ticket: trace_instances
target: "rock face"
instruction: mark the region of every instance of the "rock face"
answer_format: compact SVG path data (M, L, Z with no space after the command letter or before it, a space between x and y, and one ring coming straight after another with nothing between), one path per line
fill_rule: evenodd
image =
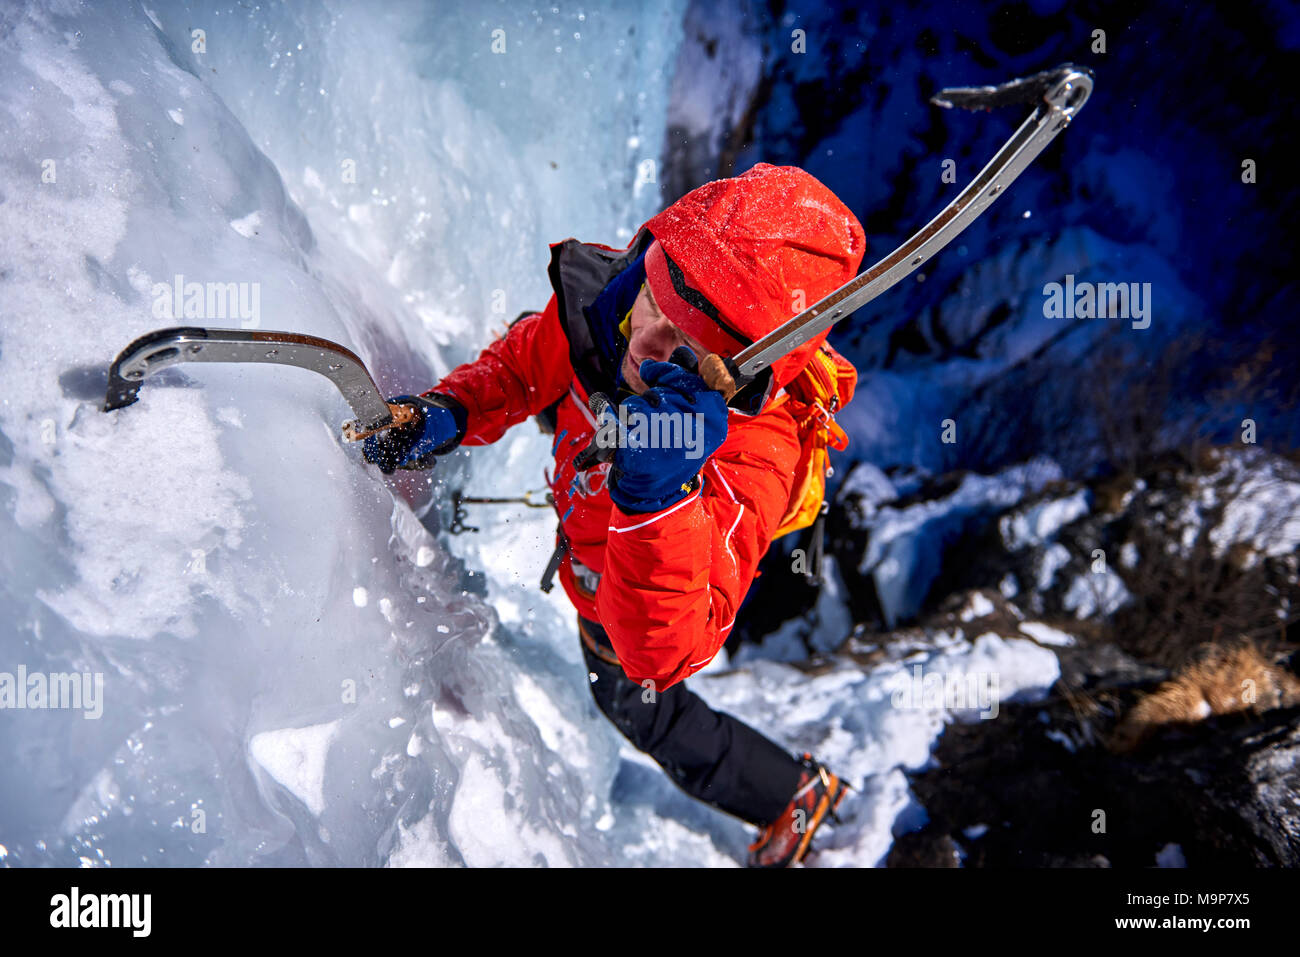
M870 670L887 648L905 649L947 629L1032 639L1056 653L1061 676L1043 701L1005 703L995 720L949 723L934 751L934 766L908 772L912 794L929 818L923 828L899 835L885 862L890 866L1300 866L1300 692L1293 611L1300 599L1296 570L1300 549L1300 472L1290 460L1240 446L1161 458L1139 474L1088 483L1069 481L1040 463L1034 482L1024 468L981 477L963 473L919 480L864 467L846 478L831 514L830 543L858 627L839 650ZM906 581L910 593L891 587L893 574Z
M1106 712L1117 699L1112 689L1095 690L1096 715L1081 717L1063 695L1032 706L1005 706L1001 721L950 725L935 754L940 767L910 775L912 790L931 818L924 828L895 844L888 866L935 866L953 843L961 849L965 866L1023 867L1152 867L1167 845L1177 845L1187 867L1246 866L1300 866L1300 708L1272 711L1255 718L1217 717L1159 738L1135 755L1116 755L1100 747L1098 734L1114 716Z
M1123 650L1163 668L1177 668L1196 645L1247 635L1278 640L1300 599L1300 468L1285 458L1241 446L1205 450L1197 456L1173 455L1154 460L1142 473L1086 483L1065 480L1052 462L1041 460L986 476L958 472L886 492L891 477L868 465L856 466L841 486L829 516L827 541L845 585L854 619L874 628L893 628L933 613L944 597L974 589L990 590L1014 601L1024 612L1100 635L1104 630Z
M664 145L663 199L665 207L702 183L744 172L734 168L736 151L753 122L753 110L760 92L764 53L757 31L763 27L763 11L751 0L723 0L707 4L696 1L689 4L682 22L683 38L674 67Z
M967 473L952 473L902 488L890 496L880 487L890 479L876 470L867 481L860 477L873 467L857 465L845 481L830 514L828 541L844 577L857 620L877 621L890 629L932 608L934 595L948 594L953 589L942 586L945 578L952 578L953 563L979 552L983 570L994 553L984 538L999 516L1028 496L1036 495L1062 478L1059 468L1049 460L1038 460L989 476ZM969 586L997 585L998 578L984 575Z

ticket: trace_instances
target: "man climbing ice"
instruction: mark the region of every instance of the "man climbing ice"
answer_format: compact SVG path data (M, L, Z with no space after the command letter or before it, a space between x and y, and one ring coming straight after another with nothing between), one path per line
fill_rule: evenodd
M781 867L803 860L815 831L846 794L843 782L806 753L798 759L733 716L710 709L683 681L708 664L722 647L760 562L791 504L801 459L801 429L786 388L819 355L826 331L783 357L729 403L698 376L695 365L710 354L728 358L855 276L866 242L859 222L829 189L801 169L760 164L742 175L701 185L646 223L625 251L569 239L553 245L549 273L554 293L544 311L521 317L475 361L462 365L421 396L400 396L389 401L415 405L422 413L416 422L367 438L363 454L383 470L431 468L435 458L458 447L490 444L530 415L553 421L555 467L550 483L560 521L557 552L560 579L578 614L578 630L596 704L632 744L655 759L686 793L760 828L749 857L750 866ZM703 426L702 443L620 444L609 461L580 472L573 460L589 446L598 427L587 400L599 391L631 414L691 416Z

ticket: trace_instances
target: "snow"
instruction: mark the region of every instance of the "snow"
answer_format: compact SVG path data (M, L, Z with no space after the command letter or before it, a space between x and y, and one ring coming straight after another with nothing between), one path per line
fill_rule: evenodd
M1022 622L1018 624L1019 630L1029 635L1042 644L1057 646L1070 646L1076 644L1076 638L1058 629L1040 622Z
M1180 845L1173 843L1168 843L1156 854L1156 866L1160 868L1186 868L1187 864Z
M847 589L839 572L836 558L828 553L823 556L823 581L813 608L803 615L787 620L767 634L761 642L743 645L728 665L738 667L752 660L797 661L806 660L810 651L826 653L836 650L851 633L853 627L852 616L847 603ZM725 657L725 649L710 665L696 674L701 675L723 670L718 660Z
M995 611L995 607L991 601L980 592L973 592L966 604L960 611L958 617L963 622L968 622L991 614Z
M469 867L512 866L561 866L575 863L558 835L536 829L523 815L512 808L514 803L508 790L509 778L503 780L500 771L489 766L482 757L475 755L462 768L462 781L449 818L449 836Z
M1086 572L1078 575L1073 579L1062 600L1063 607L1068 611L1073 611L1078 619L1108 616L1133 599L1121 577L1108 567L1103 570Z
M1069 735L1057 729L1049 728L1044 733L1047 738L1054 741L1071 753L1075 753L1076 749L1075 742L1071 739Z
M947 721L979 719L980 708L954 710L931 706L926 699L895 702L895 692L904 691L914 679L914 668L958 682L988 677L996 691L995 702L1040 698L1060 676L1056 655L1028 640L1006 639L988 632L971 641L954 635L937 636L932 645L902 659L892 652L888 660L867 673L842 659L822 674L809 675L785 663L757 660L745 668L694 682L692 688L714 708L733 713L793 752L810 751L862 791L850 795L840 813L847 823L835 829L808 860L808 866L866 866L879 864L892 843L893 828L910 801L902 770L927 766L932 748Z
M449 843L436 832L432 815L417 819L409 828L399 820L396 845L386 862L387 866L397 868L422 867L443 867L454 866L459 863L453 856Z
M260 211L254 211L244 217L231 221L230 226L238 233L246 238L252 238L258 231L263 223Z
M1041 554L1037 575L1037 591L1045 591L1051 587L1055 579L1056 573L1070 562L1071 554L1061 543L1053 543Z
M1300 471L1282 459L1257 454L1257 450L1249 450L1242 454L1226 456L1222 468L1210 481L1227 478L1234 492L1224 506L1222 519L1208 534L1220 557L1232 544L1248 542L1255 552L1269 556L1285 555L1300 546Z
M999 526L1003 541L1009 551L1015 551L1052 541L1059 529L1087 514L1089 510L1087 489L1080 489L1070 496L1046 500L1022 510L1018 510L1000 519Z
M885 620L888 627L917 613L935 577L939 574L944 543L964 530L970 522L987 513L1009 507L1062 477L1059 469L1051 460L1038 459L991 475L967 474L952 493L942 498L925 500L899 509L886 504L870 515L860 514L854 521L870 529L868 543L857 570L873 575Z
M1221 558L1235 546L1244 546L1241 562L1248 568L1264 557L1284 556L1300 546L1300 469L1286 459L1256 447L1245 445L1218 450L1216 467L1187 477L1191 485L1174 520L1174 534L1164 547L1171 554L1188 555L1202 537L1208 539L1216 558ZM1121 565L1131 567L1138 559L1136 548L1121 556Z
M856 497L855 507L849 516L852 527L858 528L875 515L879 506L897 499L899 494L894 485L881 469L868 462L860 462L855 464L852 470L839 489L838 496L842 498L851 495Z

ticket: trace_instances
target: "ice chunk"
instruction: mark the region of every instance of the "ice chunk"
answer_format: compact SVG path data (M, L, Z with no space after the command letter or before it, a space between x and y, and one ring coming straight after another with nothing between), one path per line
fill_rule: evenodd
M326 760L330 746L342 722L337 720L325 724L263 732L256 735L249 741L249 755L274 779L302 801L313 814L319 816L325 808L324 784Z

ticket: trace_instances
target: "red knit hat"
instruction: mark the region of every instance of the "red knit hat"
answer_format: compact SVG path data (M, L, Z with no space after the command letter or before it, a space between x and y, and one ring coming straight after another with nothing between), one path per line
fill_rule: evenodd
M658 306L677 327L720 355L730 356L855 277L865 251L865 233L855 216L828 188L802 169L760 163L740 176L711 182L695 189L645 224L656 240L645 255L646 276ZM827 336L827 331L772 365L775 387L784 386L799 373Z

